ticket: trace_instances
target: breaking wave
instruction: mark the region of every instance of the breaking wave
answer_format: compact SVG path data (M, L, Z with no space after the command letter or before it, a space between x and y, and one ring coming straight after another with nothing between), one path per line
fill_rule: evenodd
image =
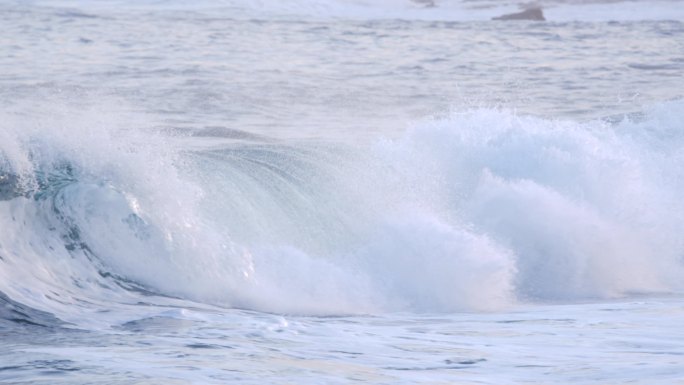
M93 108L41 110L41 118L25 113L3 113L0 139L0 291L12 301L74 321L93 311L175 298L229 307L284 313L319 314L372 313L394 311L437 312L494 310L522 302L557 302L623 297L636 294L679 293L683 289L684 209L680 197L684 182L684 104L677 100L654 107L635 117L608 121L575 122L520 116L508 111L481 109L455 113L447 118L421 122L395 138L355 146L331 141L290 141L240 137L210 148L192 145L193 137L151 132L142 117L121 118L118 114Z

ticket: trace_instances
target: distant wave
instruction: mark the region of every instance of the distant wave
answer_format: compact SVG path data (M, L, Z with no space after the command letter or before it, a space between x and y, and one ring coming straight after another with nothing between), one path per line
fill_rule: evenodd
M623 120L615 123L559 121L517 115L506 111L483 109L455 113L447 118L419 123L396 139L381 139L362 147L321 141L236 141L216 149L199 150L183 145L187 139L155 135L92 111L60 111L43 119L4 115L0 144L0 290L9 300L66 318L72 313L167 296L227 306L275 312L314 314L370 313L392 311L444 312L498 309L526 301L558 302L630 296L636 293L681 293L684 274L684 206L681 201L684 179L683 103L677 100L645 110L639 121Z
M543 0L534 2L489 0L475 2L460 0L338 0L333 1L323 0L299 0L284 2L247 2L236 0L227 2L234 8L257 12L262 15L267 14L271 16L324 17L335 17L353 19L392 19L415 20L472 21L488 21L496 17L513 12L517 12L531 4L543 8L549 22L592 21L684 20L684 12L671 0L649 1L591 0L583 1Z
M485 0L476 2L465 0L328 0L248 1L244 0L196 1L191 3L177 0L169 0L149 2L132 2L128 0L119 0L95 3L77 0L65 3L71 8L58 14L65 18L93 18L98 16L96 11L111 9L133 8L175 10L191 9L195 12L211 12L212 17L222 16L255 19L325 19L336 18L356 20L389 20L464 21L490 21L496 17L515 12L531 4L543 8L546 18L549 22L606 21L649 21L665 20L684 21L684 12L676 0L637 1L619 0L543 0L532 2L513 0ZM54 6L51 2L43 2L47 5Z

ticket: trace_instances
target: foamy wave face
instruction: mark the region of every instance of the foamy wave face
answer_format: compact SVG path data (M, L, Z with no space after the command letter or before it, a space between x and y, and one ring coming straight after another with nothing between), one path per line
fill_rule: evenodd
M162 137L99 110L55 108L47 119L7 114L3 121L2 164L6 187L20 191L0 199L3 232L0 236L0 290L15 300L62 315L81 302L133 302L139 290L221 305L288 313L327 314L403 311L439 312L498 309L521 301L561 301L681 291L684 214L678 195L684 181L681 102L672 102L650 111L642 121L616 124L551 121L492 110L478 110L419 124L401 137L358 148L332 143L236 142L218 150L187 150L187 139Z
M324 150L307 152L293 161L280 155L260 156L258 166L241 168L235 173L252 176L254 180L240 179L241 191L224 186L240 204L231 208L227 217L248 218L233 227L249 227L248 233L263 235L243 244L288 244L288 251L251 254L256 264L251 276L256 287L267 287L258 303L267 310L271 301L282 309L345 309L444 311L498 308L517 300L548 301L619 297L633 293L679 292L682 273L681 206L676 197L681 171L681 159L681 144L671 142L672 128L681 123L677 111L679 101L652 112L642 123L623 122L615 127L603 122L575 123L517 116L504 111L478 110L419 125L397 140L383 141L364 152L349 150L332 157ZM240 151L240 163L255 157L249 150Z
M0 199L0 215L3 231L0 235L0 290L16 300L34 307L46 310L77 323L90 319L75 309L88 313L97 312L96 303L136 303L140 291L159 294L216 300L217 296L226 297L232 290L234 271L240 263L232 258L230 239L207 229L197 210L202 194L201 188L182 178L179 173L182 153L170 139L148 132L145 116L120 113L115 107L117 103L106 104L104 96L98 104L74 105L70 102L55 100L28 104L20 103L4 112L0 131L6 140L0 142L1 165L0 174L7 176L6 188L11 192Z
M680 290L679 278L682 273L682 244L679 240L681 205L675 193L680 186L682 143L671 143L670 130L662 128L681 126L681 117L670 113L682 103L669 104L666 120L662 110L640 123L625 122L615 127L599 122L581 124L520 117L506 113L484 110L425 125L414 130L401 143L399 153L417 153L422 158L418 164L431 163L431 178L442 180L445 210L469 224L476 232L485 234L515 255L517 270L515 285L518 297L537 299L571 299L619 296L632 292L650 292ZM661 152L662 144L671 147L668 155Z
M361 255L384 297L390 300L388 305L394 310L438 311L495 310L507 306L514 300L513 281L515 274L515 261L510 251L492 242L486 235L478 234L462 226L445 223L426 213L402 213L400 217L393 219L379 229L373 240Z

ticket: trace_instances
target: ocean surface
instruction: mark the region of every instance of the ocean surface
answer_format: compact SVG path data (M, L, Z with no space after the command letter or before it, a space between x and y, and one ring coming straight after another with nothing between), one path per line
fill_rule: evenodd
M684 384L684 1L544 0L526 5L514 0L202 0L0 1L0 384ZM541 7L546 20L491 20L526 7Z

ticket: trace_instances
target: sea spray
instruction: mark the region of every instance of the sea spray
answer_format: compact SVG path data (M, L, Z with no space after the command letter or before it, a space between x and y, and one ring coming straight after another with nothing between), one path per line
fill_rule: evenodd
M3 136L13 139L2 143L3 172L28 180L28 193L1 202L3 232L0 241L1 290L16 301L59 315L74 314L70 307L83 302L132 301L139 292L148 292L150 302L169 296L226 306L284 313L313 314L343 314L397 311L442 312L501 309L522 301L569 301L626 296L635 293L670 293L682 291L682 206L676 198L681 186L682 144L674 127L681 124L681 102L672 102L646 114L641 120L615 123L559 121L523 116L506 111L479 109L417 124L399 137L357 146L332 142L247 139L228 141L219 147L182 149L173 143L193 140L132 128L131 121L144 126L145 121L103 114L101 110L58 108L50 120L4 119Z

